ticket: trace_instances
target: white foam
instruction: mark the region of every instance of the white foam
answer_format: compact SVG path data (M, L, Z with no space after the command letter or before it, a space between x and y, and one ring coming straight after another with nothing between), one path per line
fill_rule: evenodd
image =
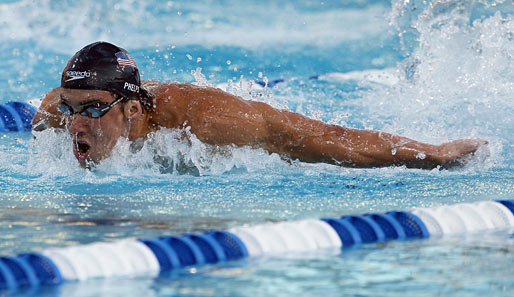
M33 98L35 99L28 100L27 103L33 106L33 107L37 109L41 106L42 100L42 98Z
M47 129L40 132L33 132L34 138L32 142L32 147L27 164L27 168L31 168L31 172L35 174L41 174L46 178L53 179L60 176L77 176L84 177L84 171L80 169L72 150L72 141L70 135L64 131L59 129Z
M262 149L255 149L248 147L239 147L231 146L219 147L202 143L194 134L190 133L188 128L182 129L163 129L151 134L139 150L133 150L133 143L122 138L119 139L110 156L102 161L91 171L81 169L73 154L70 136L64 131L50 129L40 132L35 132L36 137L33 142L33 148L29 158L28 165L32 173L43 175L43 178L52 178L64 176L79 180L96 183L99 178L105 182L109 179L115 179L115 175L130 176L153 176L163 174L219 175L234 170L241 170L252 172L274 168L287 168L288 164L276 154L270 154ZM101 178L97 173L103 173Z
M403 73L397 83L389 85L377 85L354 103L367 109L365 122L387 132L403 135L414 139L436 144L460 138L483 138L489 140L490 158L484 163L477 163L476 168L487 168L503 162L503 147L514 141L514 135L510 132L514 124L511 112L514 108L514 102L511 98L514 91L514 47L510 35L514 28L514 16L498 13L479 19L471 20L471 9L477 4L473 1L454 1L431 3L423 1L393 1L392 24L397 27L401 34L405 34L402 39L412 47L412 52L407 59L398 65L398 73ZM416 37L409 41L407 36L413 33ZM351 74L355 78L359 75Z

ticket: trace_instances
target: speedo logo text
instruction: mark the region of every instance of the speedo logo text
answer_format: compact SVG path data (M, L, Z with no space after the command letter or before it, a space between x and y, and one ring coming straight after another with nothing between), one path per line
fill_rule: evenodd
M66 82L76 80L85 78L89 78L91 76L91 72L87 71L66 71L66 74L68 78L66 81Z

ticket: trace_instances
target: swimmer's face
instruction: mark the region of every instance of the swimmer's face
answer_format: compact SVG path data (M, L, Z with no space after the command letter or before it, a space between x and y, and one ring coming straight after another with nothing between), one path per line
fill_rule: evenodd
M119 137L127 137L129 123L124 113L123 103L118 103L100 118L93 118L77 113L67 116L67 127L72 137L73 143L73 152L82 167L86 167L90 163L97 163L104 158L109 156ZM61 89L61 102L67 105L75 112L82 110L85 105L94 104L94 106L102 106L114 102L117 98L111 93L107 91L95 90Z

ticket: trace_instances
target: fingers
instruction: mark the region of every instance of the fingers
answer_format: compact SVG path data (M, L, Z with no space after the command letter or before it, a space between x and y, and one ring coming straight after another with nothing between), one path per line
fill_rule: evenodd
M485 146L489 143L487 140L477 139L461 139L446 143L445 143L440 146L441 157L443 161L440 167L444 169L452 168L461 167L465 165L471 161L476 152L481 146Z

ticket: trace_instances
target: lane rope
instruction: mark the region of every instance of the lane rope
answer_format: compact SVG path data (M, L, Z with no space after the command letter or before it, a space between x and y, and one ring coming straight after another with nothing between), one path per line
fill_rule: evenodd
M32 119L36 112L36 108L32 105L28 103L22 102L7 102L9 103L0 104L0 132L15 132L30 131L32 127L31 125Z
M376 243L392 240L406 240L514 228L514 200L502 200L455 204L429 208L414 208L408 211L394 211L383 213L344 216L339 218L309 219L297 221L231 228L227 230L218 230L146 239L127 239L110 242L99 242L75 246L47 249L39 253L32 252L9 256L0 257L0 291L11 291L48 285L57 285L67 281L82 281L94 278L147 276L156 276L161 272L185 267L219 263L264 255L277 255L295 252L307 252L330 248L352 248L364 244Z

